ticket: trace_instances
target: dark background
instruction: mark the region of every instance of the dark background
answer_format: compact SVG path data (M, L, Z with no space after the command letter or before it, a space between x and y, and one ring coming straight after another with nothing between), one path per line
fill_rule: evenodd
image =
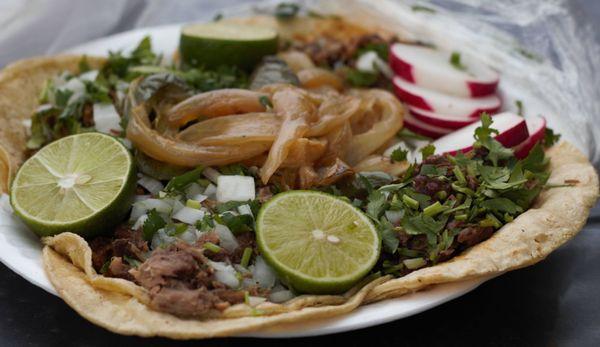
M34 286L0 264L0 346L116 346L141 344L155 346L229 346L238 344L268 346L338 345L343 347L372 345L383 346L463 346L467 345L514 346L600 346L600 231L600 207L596 206L587 226L577 237L535 266L505 274L482 285L471 293L418 315L375 327L344 333L319 337L282 340L237 338L178 342L161 339L146 339L116 335L97 327L80 317L58 298ZM600 41L600 0L571 0L573 11L581 20L595 26L596 36Z

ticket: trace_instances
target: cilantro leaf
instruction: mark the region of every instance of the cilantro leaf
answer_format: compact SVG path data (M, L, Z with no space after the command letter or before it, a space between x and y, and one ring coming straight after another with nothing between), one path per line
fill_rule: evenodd
M386 195L381 191L377 190L373 190L368 197L368 202L366 210L367 215L376 221L380 219L379 218L383 213L388 206Z
M428 145L420 149L420 151L422 154L422 156L423 160L427 159L427 158L435 153L435 146L432 144L428 144Z
M200 167L185 173L182 175L174 177L170 180L165 188L165 192L181 192L190 184L196 181L201 177L204 167Z
M356 87L367 87L371 86L377 82L379 75L379 73L368 72L364 71L356 70L358 69L349 68L346 72L346 80L351 86Z
M147 241L151 241L155 233L160 229L166 226L166 223L156 210L152 209L148 214L148 217L144 223L142 230L143 238Z
M546 127L543 141L543 145L546 147L550 147L559 141L561 136L560 134L556 134L554 133L553 129Z
M397 148L392 152L390 157L392 162L401 162L407 160L408 150L400 148Z
M253 229L254 220L252 216L244 214L242 215L236 215L231 212L225 212L216 217L219 223L226 226L235 234L248 231L252 231Z
M506 198L496 198L483 201L480 205L481 207L485 208L490 211L499 213L503 214L506 213L513 214L522 212L523 210L521 207L512 201Z
M398 248L399 244L399 240L397 237L397 233L394 229L393 225L384 217L382 217L379 224L378 223L377 229L381 237L384 251L391 254L395 253Z
M461 60L461 56L460 52L452 52L451 56L449 61L452 66L457 69L462 71L466 70L466 66L462 64Z
M297 16L300 10L300 6L298 4L292 3L283 2L278 4L275 9L275 17L280 20L288 20L292 19Z
M514 154L511 148L506 148L491 136L494 134L498 134L498 130L491 128L493 122L491 117L486 113L481 113L481 119L482 125L475 130L474 138L476 139L475 147L481 146L487 149L488 151L487 159L491 161L496 167L499 161L513 157Z

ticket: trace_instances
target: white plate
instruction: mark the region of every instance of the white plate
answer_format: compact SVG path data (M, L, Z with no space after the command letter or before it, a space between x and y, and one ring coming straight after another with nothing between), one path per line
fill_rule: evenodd
M348 331L377 325L413 315L439 305L462 295L472 290L489 278L482 278L472 280L434 286L427 290L365 306L343 316L306 323L292 324L246 334L242 336L269 338L314 336ZM57 295L43 271L41 259L41 246L37 237L12 214L0 208L0 260L8 267L30 282L52 294ZM91 55L107 55L109 50L130 50L146 35L151 35L154 50L164 53L165 57L169 58L178 45L180 24L135 30L100 39L71 49L67 52Z

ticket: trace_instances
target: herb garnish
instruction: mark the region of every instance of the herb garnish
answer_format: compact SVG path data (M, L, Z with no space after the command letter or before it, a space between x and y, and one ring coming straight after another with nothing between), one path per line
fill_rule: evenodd
M276 6L275 11L275 15L277 19L282 20L288 20L292 19L297 16L300 10L300 6L298 5L299 4L283 2L285 3L280 3Z
M461 59L461 54L458 52L452 52L451 56L449 61L452 66L457 69L462 71L466 70L466 66L462 64Z

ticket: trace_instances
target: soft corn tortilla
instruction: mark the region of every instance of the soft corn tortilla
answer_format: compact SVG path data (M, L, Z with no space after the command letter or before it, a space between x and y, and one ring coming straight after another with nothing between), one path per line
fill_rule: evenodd
M91 250L85 240L76 235L68 233L44 239L43 261L47 275L61 297L82 316L94 323L114 332L122 334L146 336L162 336L179 339L208 338L258 330L265 327L344 314L363 304L399 296L437 284L496 274L536 263L575 235L583 226L598 196L598 176L584 155L569 143L563 142L548 151L552 172L549 183L562 184L566 180L579 181L574 187L556 188L543 191L533 207L495 233L490 239L477 245L449 261L435 266L419 270L399 279L378 278L365 285L360 285L344 295L334 296L301 296L283 304L264 303L253 309L241 303L204 320L182 319L169 314L151 310L147 305L148 297L146 290L132 282L98 275L91 265ZM22 163L26 155L27 130L22 121L29 118L37 106L37 98L45 80L66 70L76 72L80 56L61 56L25 60L10 66L0 73L0 146L7 150L0 153L0 188L6 192L11 173ZM295 25L299 28L311 27L311 35L321 25L312 21L309 26ZM89 58L90 64L100 66L103 58ZM323 30L339 29L336 24L324 24Z

